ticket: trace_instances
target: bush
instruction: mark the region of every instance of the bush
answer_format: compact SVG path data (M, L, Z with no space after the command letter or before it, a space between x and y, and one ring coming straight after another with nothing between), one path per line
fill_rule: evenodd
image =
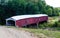
M49 27L50 28L54 26L54 24L52 23L42 23L44 24L40 24L39 27L40 28L48 28Z
M55 22L54 27L60 27L60 22Z
M56 21L54 23L50 23L46 22L48 23L39 24L39 28L47 28L50 27L48 28L56 27L60 27L60 22Z
M49 23L42 23L44 24L39 24L39 28L45 28L49 26L47 24Z

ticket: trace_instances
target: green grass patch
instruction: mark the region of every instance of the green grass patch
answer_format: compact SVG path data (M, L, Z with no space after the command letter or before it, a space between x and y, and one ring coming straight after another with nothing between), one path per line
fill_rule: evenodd
M60 38L60 31L53 31L49 30L37 29L25 28L20 28L23 30L28 31L35 34L39 36L41 33L48 37L55 38Z

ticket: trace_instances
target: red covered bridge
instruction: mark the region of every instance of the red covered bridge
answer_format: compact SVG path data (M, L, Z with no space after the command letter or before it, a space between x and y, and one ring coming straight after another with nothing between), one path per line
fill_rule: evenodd
M35 15L22 15L14 16L10 18L6 19L6 25L11 26L9 25L14 25L18 27L26 26L27 25L32 24L36 24L40 22L43 22L48 20L48 15L44 14L37 14Z

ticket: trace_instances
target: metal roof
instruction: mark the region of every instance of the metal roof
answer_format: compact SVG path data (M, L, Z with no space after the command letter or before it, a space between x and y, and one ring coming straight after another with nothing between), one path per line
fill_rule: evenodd
M27 18L38 17L47 16L49 15L43 14L37 14L33 15L20 15L11 17L5 20L18 20Z

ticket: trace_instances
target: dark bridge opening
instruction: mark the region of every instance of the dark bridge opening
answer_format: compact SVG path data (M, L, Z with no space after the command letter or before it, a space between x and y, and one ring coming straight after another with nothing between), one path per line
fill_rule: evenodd
M15 26L15 21L11 20L9 20L7 21L9 26Z

